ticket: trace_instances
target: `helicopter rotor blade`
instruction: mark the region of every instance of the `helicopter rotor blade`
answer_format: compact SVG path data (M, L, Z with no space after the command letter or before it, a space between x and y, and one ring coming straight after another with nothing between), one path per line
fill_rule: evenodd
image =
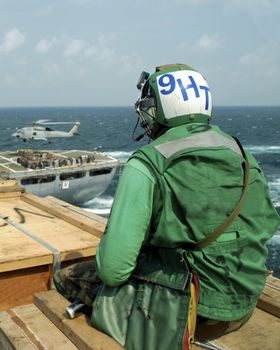
M41 124L56 125L60 125L71 124L75 124L80 122L47 122L45 123L41 123Z
M43 119L35 121L32 123L33 126L38 125L40 125L48 122L49 121L51 120L49 119Z

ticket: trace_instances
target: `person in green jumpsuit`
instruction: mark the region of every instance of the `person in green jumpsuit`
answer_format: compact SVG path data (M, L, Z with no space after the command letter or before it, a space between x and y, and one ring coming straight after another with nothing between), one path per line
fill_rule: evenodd
M189 335L190 321L197 310L196 339L204 341L237 329L249 319L263 290L267 274L266 263L267 253L266 242L276 232L280 219L270 199L268 187L262 171L253 156L244 150L238 141L210 123L212 111L212 96L205 78L193 68L179 63L158 67L153 75L143 72L137 85L140 95L135 107L141 125L152 141L133 153L126 165L119 183L106 229L96 252L96 261L71 267L56 274L54 280L58 290L69 299L76 297L93 306L91 316L92 324L114 338L128 350L137 349L189 349L193 340ZM195 286L195 297L190 290ZM198 305L192 301L198 297Z

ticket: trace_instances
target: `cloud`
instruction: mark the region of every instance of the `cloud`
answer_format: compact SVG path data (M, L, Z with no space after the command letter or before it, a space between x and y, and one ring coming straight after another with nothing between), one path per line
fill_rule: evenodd
M80 65L81 59L86 68L94 62L101 66L107 67L122 64L124 69L128 72L133 70L133 67L138 66L140 60L134 55L127 55L123 53L118 53L118 50L114 46L109 44L109 41L115 40L115 34L102 34L97 37L95 42L88 41L82 38L71 38L65 39L65 37L54 37L50 39L45 38L39 41L35 47L36 51L41 54L47 54L55 46L61 54L55 58L59 65L49 63L44 65L44 70L49 73L56 74L63 72L63 65L71 66L75 65L75 61L78 60Z
M11 86L15 85L16 82L15 79L11 76L8 75L3 78L2 79L2 83L5 85Z
M20 58L19 56L19 58L14 61L16 62L14 62L16 66L21 68L26 67L29 63L29 61L23 58Z
M20 46L25 42L25 36L15 27L9 31L5 33L2 44L0 46L0 51L8 52L14 50Z
M85 41L83 40L77 39L75 39L68 43L64 51L64 57L68 58L80 55L82 53L86 46L87 45Z
M243 72L261 72L262 76L265 77L273 78L272 81L277 80L275 79L280 73L280 45L278 40L271 40L251 52L247 52L240 56L237 61L239 65L243 70Z
M189 1L183 0L179 0L167 1L165 0L160 2L161 7L168 8L176 7L180 7L199 6L207 6L210 2L211 4L211 0L187 0Z
M204 36L200 37L196 44L196 47L200 49L207 50L213 50L221 46L222 40L216 35L210 36L206 35L202 35Z
M137 70L138 70L142 63L140 59L137 55L125 55L120 57L120 62L122 66L122 69L127 72L134 72Z
M117 37L116 36L114 33L111 33L107 34L100 34L98 38L98 43L102 46L106 46L110 40L111 41L113 40Z
M278 41L274 40L269 41L263 45L255 49L254 51L245 53L239 57L238 62L241 65L246 66L250 66L254 65L255 66L259 66L266 65L267 69L270 65L275 64L279 66L280 54L280 45Z
M68 1L70 5L77 5L82 7L92 4L93 1L91 0L66 0Z
M34 12L34 14L36 17L40 17L48 15L53 12L53 7L52 5L48 5L46 6L45 6L41 8Z
M116 60L115 49L113 49L109 47L104 47L99 50L98 51L98 57L97 55L98 60L102 62L105 66L109 66L113 64Z
M234 12L242 12L242 13L246 12L247 15L255 19L259 19L267 15L275 14L273 15L279 14L280 10L279 9L279 0L245 0L247 1L241 0L230 0L221 2L221 7L225 8L225 11L232 14Z
M111 47L106 43L110 40L114 38L114 35L108 34L110 35L103 35L103 34L99 36L96 45L88 43L84 40L80 39L75 39L69 42L64 49L63 56L68 59L77 57L90 58L94 57L96 60L100 61L103 65L107 66L113 64L116 58L116 49Z
M56 63L46 63L44 67L45 71L49 74L59 75L61 71L60 66Z
M48 52L56 43L57 41L56 37L53 37L53 38L49 40L43 39L36 45L35 50L40 53L44 54Z
M98 51L97 48L93 45L86 47L83 53L84 57L89 58L97 54Z
M264 58L259 56L254 53L247 53L243 55L238 59L238 62L242 65L261 65L265 63L264 60Z
M117 60L116 55L116 50L113 48L109 46L108 42L114 40L116 36L113 32L108 34L103 34L99 35L98 40L98 44L96 52L96 58L106 66L110 66L111 65Z
M227 0L229 1L225 2L225 5L229 6L232 8L247 8L264 6L268 6L272 5L278 1L274 0L245 0L247 1L241 0Z

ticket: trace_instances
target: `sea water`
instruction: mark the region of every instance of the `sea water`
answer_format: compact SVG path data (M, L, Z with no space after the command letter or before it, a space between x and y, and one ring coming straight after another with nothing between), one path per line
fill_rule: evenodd
M137 118L132 107L37 107L35 108L0 108L0 151L15 150L21 148L46 149L72 149L95 150L105 152L122 161L126 161L132 153L135 150L148 142L148 138L144 137L141 141L135 142L132 137ZM212 123L218 125L226 132L238 138L246 149L254 154L261 166L268 183L272 200L279 213L280 211L280 107L215 107L213 113ZM54 122L71 122L80 121L80 135L69 138L53 139L51 143L40 141L28 143L13 139L10 135L19 129L31 125L35 120L48 119ZM120 173L118 171L106 192L83 205L85 209L107 217L111 208ZM268 243L269 252L268 265L274 272L276 276L280 277L280 229ZM66 130L69 125L48 125L59 130ZM142 133L142 129L136 129L135 137Z

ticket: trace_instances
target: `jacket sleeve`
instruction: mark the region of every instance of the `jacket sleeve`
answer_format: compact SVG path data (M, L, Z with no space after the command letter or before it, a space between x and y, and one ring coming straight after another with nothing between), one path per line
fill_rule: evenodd
M104 234L97 249L96 255L97 273L104 283L110 286L115 286L125 282L129 277L136 266L136 262L140 249L147 238L152 212L153 195L155 180L151 171L146 165L139 160L135 159L131 159L126 166L121 177L115 196L109 220Z

